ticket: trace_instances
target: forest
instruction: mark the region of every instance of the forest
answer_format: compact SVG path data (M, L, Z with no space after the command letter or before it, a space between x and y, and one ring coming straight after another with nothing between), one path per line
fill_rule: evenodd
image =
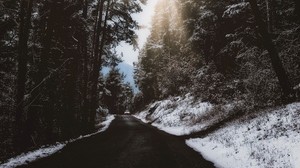
M135 94L129 83L124 82L125 75L116 67L122 60L115 49L123 41L138 48L136 30L142 28L131 15L142 12L142 5L148 4L147 0L23 0L19 1L4 0L0 2L0 147L0 161L30 150L36 149L42 146L64 141L95 132L107 114L123 114L127 109L135 113L144 110L148 104L175 96L192 95L196 100L222 106L233 102L239 104L238 111L244 113L300 101L300 0L231 0L227 1L213 0L159 0L154 13L150 35L143 48L139 49L138 61L134 65L135 82L140 92ZM101 71L102 67L111 67L110 71L105 77Z
M135 80L141 92L134 96L133 109L138 112L136 117L161 131L183 138L187 145L220 168L299 168L300 126L299 122L300 110L299 102L300 88L300 0L295 0L164 0L158 2L153 19L151 32L144 47L140 50L139 59L135 66Z
M49 1L24 0L18 1L5 0L0 2L0 127L0 161L23 152L37 148L46 144L51 144L94 132L102 118L109 109L111 113L123 113L128 106L125 101L129 101L133 95L132 89L123 81L124 77L116 66L122 59L116 54L115 48L122 40L136 46L136 36L134 30L138 28L137 22L132 19L132 14L141 12L141 4L146 1L116 0L65 0ZM105 79L100 71L103 66L113 67Z
M154 100L161 100L173 96L183 95L189 93L203 100L216 104L224 104L235 101L242 101L247 110L264 108L295 101L299 98L300 68L299 41L300 29L299 20L300 14L299 1L295 0L282 1L278 0L251 0L247 1L239 0L224 1L210 0L164 0L156 9L150 36L145 45L141 50L138 62L135 66L135 80L141 91L136 97L136 101L148 103ZM135 109L142 109L144 105L137 103L141 106Z

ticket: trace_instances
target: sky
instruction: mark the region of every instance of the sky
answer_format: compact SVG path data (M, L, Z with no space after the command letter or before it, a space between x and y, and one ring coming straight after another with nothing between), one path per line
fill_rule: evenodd
M136 32L138 36L138 44L139 48L142 48L145 43L147 39L147 38L150 34L151 25L152 17L154 14L154 12L155 6L158 0L148 0L147 4L146 5L142 5L143 11L140 13L132 15L133 19L137 21L138 22L140 26L144 27L144 28L137 30L136 31ZM123 54L123 58L124 62L130 65L133 65L133 62L137 62L138 58L139 49L137 49L134 51L133 47L129 45L124 42L121 42L119 46L116 49L118 54L121 55L122 52Z

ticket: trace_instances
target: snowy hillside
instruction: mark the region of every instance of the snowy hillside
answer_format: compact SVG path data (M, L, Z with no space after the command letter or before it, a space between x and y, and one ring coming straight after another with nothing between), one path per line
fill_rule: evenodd
M300 110L300 103L294 103L276 110L272 110L264 111L256 115L249 116L229 124L224 128L221 129L214 133L210 134L206 138L190 139L186 141L188 145L198 151L207 159L213 162L223 168L237 168L241 167L248 168L265 168L269 167L276 168L300 168L300 116L299 118Z
M246 115L240 118L226 124L216 131L203 138L186 139L187 145L199 152L208 160L212 161L217 167L224 168L266 168L270 167L283 168L299 168L300 166L300 112L300 103L295 103L275 109L271 109ZM238 103L220 107L206 102L196 101L191 96L187 95L184 97L175 97L165 100L156 102L151 105L144 111L135 116L145 122L150 123L159 129L174 135L187 135L193 132L203 130L219 121L225 116L233 112Z
M148 108L135 116L145 122L152 123L152 125L168 133L179 136L184 135L188 135L194 132L204 130L208 127L213 125L221 120L226 116L230 116L234 111L233 107L239 104L229 104L225 106L215 106L207 102L203 102L194 100L194 97L188 94L183 97L174 97L164 100L156 102L148 106Z

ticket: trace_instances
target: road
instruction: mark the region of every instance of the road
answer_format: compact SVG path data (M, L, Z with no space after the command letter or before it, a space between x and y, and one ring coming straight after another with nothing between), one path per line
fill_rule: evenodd
M118 116L111 124L107 131L98 134L88 138L85 138L69 144L59 152L51 156L39 160L22 167L31 168L72 168L76 167L89 168L138 168L207 168L214 167L213 164L205 160L196 152L187 146L185 144L184 139L167 134L141 122L132 116Z

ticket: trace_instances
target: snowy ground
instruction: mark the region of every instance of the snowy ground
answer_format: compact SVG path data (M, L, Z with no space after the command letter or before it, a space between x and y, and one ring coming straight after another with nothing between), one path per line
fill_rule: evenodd
M100 127L99 131L98 131L94 133L78 137L78 138L70 140L69 142L73 142L77 140L85 138L90 137L97 134L101 132L103 132L107 130L110 124L115 118L115 116L113 115L109 115L105 118L107 119L99 124L101 125L97 125L97 127Z
M214 106L207 102L195 101L193 96L191 96L188 94L183 97L174 97L164 100L155 102L142 112L134 116L146 123L150 123L159 129L171 134L179 136L191 134L193 132L197 132L202 130L212 125L222 119L225 115L229 114L232 108L232 105L222 106L224 107ZM156 109L150 113L151 109Z
M236 121L217 131L204 138L190 139L186 141L187 145L198 151L207 159L215 163L219 168L237 168L241 167L248 168L300 168L300 103L294 103L276 110L266 111L252 119L246 118Z
M47 147L45 146L41 148L34 151L29 152L25 153L22 154L13 158L9 159L6 163L0 164L0 168L12 168L26 164L27 164L38 159L40 159L51 155L59 151L69 143L73 142L77 140L89 137L104 131L108 128L110 124L115 118L113 115L108 115L110 116L107 116L105 121L101 123L101 128L98 132L91 134L83 136L81 136L75 139L73 139L63 143L58 143L55 145L49 146Z
M186 140L187 145L199 152L208 160L212 161L218 168L300 168L300 103L294 103L286 106L275 109L271 109L247 115L242 118L227 124L222 128L204 138L190 139ZM205 103L198 101L194 101L191 96L187 95L184 97L177 97L157 102L151 105L144 111L135 116L143 121L151 124L159 129L174 135L186 135L192 132L202 130L219 120L223 116L215 111L220 110L222 113L229 114L234 105L227 105L223 107L217 107L209 103Z

